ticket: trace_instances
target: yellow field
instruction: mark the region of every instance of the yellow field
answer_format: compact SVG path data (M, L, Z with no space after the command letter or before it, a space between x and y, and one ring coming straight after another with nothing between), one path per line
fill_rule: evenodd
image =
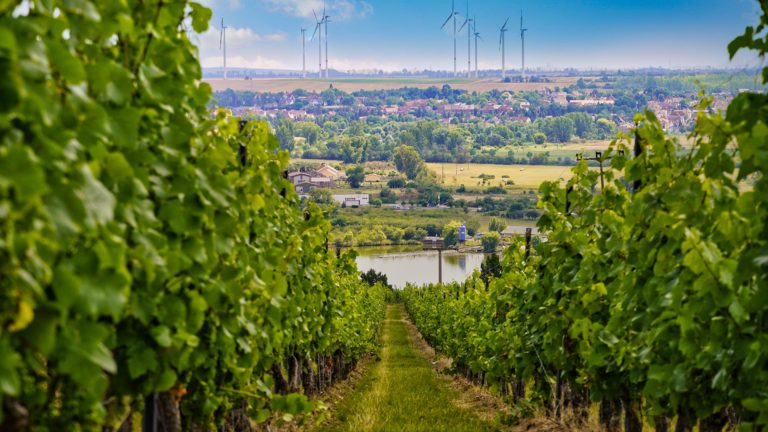
M547 83L503 83L498 79L462 79L406 78L358 78L324 79L261 78L248 80L240 79L205 79L204 81L211 85L214 91L229 89L244 91L265 92L288 92L300 89L309 91L318 92L328 89L331 85L335 88L348 92L363 90L382 90L397 89L405 87L426 88L433 86L440 87L445 83L452 87L469 91L486 92L491 90L530 91L567 86L577 81L579 77L548 77L553 82Z
M444 184L450 186L463 184L468 188L476 188L481 181L478 177L482 174L493 175L495 179L488 181L485 185L496 186L508 180L513 180L515 188L536 189L544 181L548 180L571 179L570 166L518 165L470 164L438 163L427 163L428 168L437 174L438 178L443 178L444 172ZM505 174L509 178L502 178Z

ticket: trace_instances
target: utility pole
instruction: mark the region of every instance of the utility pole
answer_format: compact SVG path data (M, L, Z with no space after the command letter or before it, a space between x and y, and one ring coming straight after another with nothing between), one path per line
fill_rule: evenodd
M577 161L583 160L590 161L597 161L599 164L600 181L601 187L601 193L604 188L604 179L603 162L611 158L604 158L602 151L596 151L594 157L583 157L583 154L579 153L576 156ZM624 150L619 150L618 152L619 156L624 156Z

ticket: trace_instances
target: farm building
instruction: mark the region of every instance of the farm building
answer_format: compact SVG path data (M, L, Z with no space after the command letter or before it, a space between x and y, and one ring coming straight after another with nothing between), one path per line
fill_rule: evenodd
M324 163L318 168L315 171L321 176L329 178L332 180L338 180L342 175L342 173L329 165Z
M369 204L370 194L335 194L331 196L335 201L339 203L345 207L357 207L368 206Z

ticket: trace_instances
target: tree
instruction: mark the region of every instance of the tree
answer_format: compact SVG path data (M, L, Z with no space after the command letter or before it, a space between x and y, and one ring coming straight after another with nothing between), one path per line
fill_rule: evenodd
M540 145L544 144L546 142L547 136L542 132L535 132L533 136L533 140L535 144Z
M548 139L554 142L565 142L569 141L575 130L574 122L570 117L566 116L557 116L559 117L541 119L537 121L535 125L541 132L545 133Z
M362 272L360 277L362 281L370 286L375 286L378 282L385 286L391 288L388 282L386 274L381 273L377 272L373 269L369 269L368 272Z
M359 188L365 177L365 172L364 167L360 165L356 165L351 167L346 170L347 180L351 187L355 189Z
M493 231L486 234L481 238L481 242L483 247L483 252L488 253L496 252L495 251L500 241L500 233Z
M424 170L425 168L424 162L415 148L407 145L400 145L395 151L393 158L396 167L400 172L404 173L409 180L412 180L416 178L420 171Z
M294 147L294 131L293 122L285 118L280 118L275 128L275 134L278 139L280 143L280 147L287 150L292 151Z
M405 187L406 182L405 179L401 178L397 177L399 178L394 178L389 180L387 184L388 187L392 189L397 189Z
M499 278L502 274L502 267L499 259L497 254L493 253L486 255L481 265L481 277L487 288L491 279L492 278Z
M506 228L505 223L501 220L497 218L492 218L489 223L489 232L494 232L499 233L505 229ZM521 208L522 210L522 205Z
M584 139L592 137L594 128L594 122L592 118L589 114L582 112L576 112L568 114L568 116L573 122L575 133L578 137Z
M309 199L316 203L321 204L333 204L335 203L332 197L331 192L327 189L318 188L314 188L309 191Z
M452 221L447 224L443 227L442 234L443 239L444 237L444 246L448 248L454 246L458 243L459 239L459 230L460 222L456 221Z

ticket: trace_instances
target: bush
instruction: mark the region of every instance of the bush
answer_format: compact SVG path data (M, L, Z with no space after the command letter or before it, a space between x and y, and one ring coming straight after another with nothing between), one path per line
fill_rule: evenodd
M505 189L503 187L499 186L492 186L484 190L485 195L486 194L497 194L501 195L507 193Z
M456 221L452 221L447 224L443 227L442 234L443 239L444 237L444 244L447 249L454 246L458 243L459 239L459 230L460 222Z
M406 184L406 180L398 177L399 178L390 179L387 183L388 188L397 189L404 188Z
M544 144L546 142L547 136L542 132L535 132L533 136L534 143L538 145Z
M500 234L494 231L490 231L481 238L481 243L483 247L483 251L486 253L491 253L495 251L500 241Z
M421 240L428 234L426 230L421 228L415 227L409 227L404 230L403 239L407 241Z

